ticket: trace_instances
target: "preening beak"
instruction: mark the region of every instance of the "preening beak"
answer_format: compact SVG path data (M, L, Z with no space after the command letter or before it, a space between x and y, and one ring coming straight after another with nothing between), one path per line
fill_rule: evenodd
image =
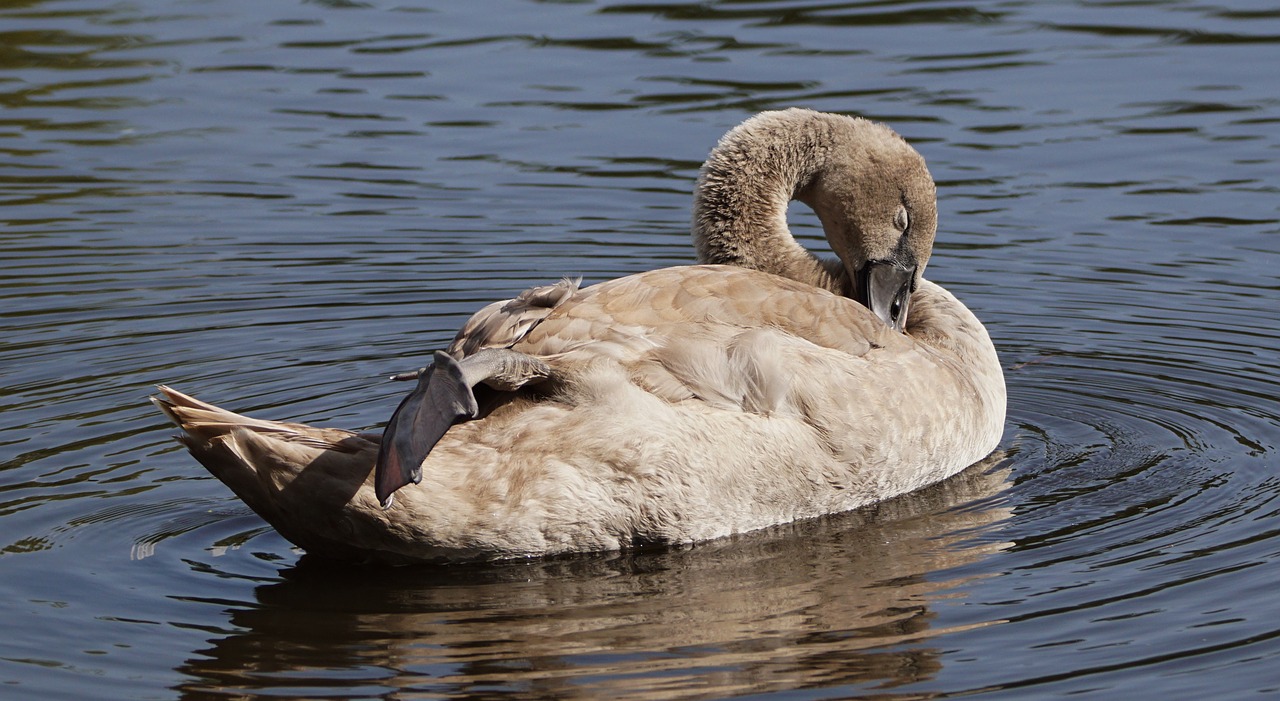
M889 261L878 260L867 262L855 272L854 294L856 299L874 313L883 321L898 332L904 331L916 270L914 266L908 268Z

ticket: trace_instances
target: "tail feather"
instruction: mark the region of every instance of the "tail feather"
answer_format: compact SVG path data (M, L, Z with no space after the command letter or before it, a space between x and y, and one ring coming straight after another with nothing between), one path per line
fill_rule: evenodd
M273 436L283 441L308 445L323 450L337 450L341 452L353 452L348 439L361 434L342 429L312 427L304 424L282 422L259 419L235 413L197 399L164 385L156 385L165 396L150 398L153 403L187 435L179 437L186 444L190 438L201 444L206 444L237 430L248 430L255 433ZM365 433L363 436L376 442L379 438Z
M183 433L176 436L207 469L284 536L309 551L348 556L351 549L338 529L349 506L371 511L378 510L371 479L381 436L336 429L258 419L228 411L160 384L161 396L150 399Z

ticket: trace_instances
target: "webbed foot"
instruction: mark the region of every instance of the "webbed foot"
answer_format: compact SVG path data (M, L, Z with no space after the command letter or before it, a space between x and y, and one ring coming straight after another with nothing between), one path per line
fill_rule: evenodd
M482 382L496 389L510 391L547 378L550 374L550 367L535 357L505 349L483 349L459 362L445 352L435 352L433 365L421 371L393 376L393 379L410 379L416 374L417 385L401 403L393 414L383 434L375 471L375 493L382 506L387 508L395 491L410 483L419 483L422 477L422 465L432 449L454 423L475 417L479 410L473 387Z

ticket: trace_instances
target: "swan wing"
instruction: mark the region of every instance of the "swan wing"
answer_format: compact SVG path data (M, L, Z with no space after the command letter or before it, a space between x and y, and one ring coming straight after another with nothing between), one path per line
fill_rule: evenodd
M571 386L588 365L604 362L623 366L632 381L667 402L701 399L722 406L761 411L778 406L792 380L787 369L775 362L766 366L754 360L770 354L769 333L741 335L762 329L826 349L855 356L900 340L866 309L852 301L819 288L758 271L716 265L678 267L637 274L581 290L572 280L530 289L513 299L488 305L467 321L447 353L437 353L434 364L419 375L417 387L399 404L384 433L376 471L377 496L385 507L397 489L422 480L422 463L454 424L477 416L479 404L472 389L480 382L514 392L530 381L552 379L554 385ZM500 363L483 362L497 352ZM724 356L725 349L738 349L736 355Z
M523 338L550 314L571 299L579 289L580 280L564 279L554 284L527 289L513 299L491 303L474 314L457 334L448 348L448 352L459 360L484 348L509 348Z

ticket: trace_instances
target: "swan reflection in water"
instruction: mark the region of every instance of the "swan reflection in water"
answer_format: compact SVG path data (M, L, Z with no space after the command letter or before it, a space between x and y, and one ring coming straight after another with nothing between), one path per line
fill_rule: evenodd
M690 547L485 564L390 568L342 567L306 558L281 573L283 580L256 588L256 603L231 608L229 624L237 631L212 639L210 647L177 669L192 680L179 686L186 698L202 697L215 687L221 692L305 693L306 688L370 695L408 693L449 696L487 692L553 698L675 698L841 685L887 687L930 679L941 667L939 651L929 640L938 635L995 623L951 606L947 624L939 627L937 606L963 602L963 587L971 578L955 570L1006 548L998 539L999 524L1010 515L999 495L1007 484L1008 460L998 453L953 478L905 496L842 515L809 520Z

